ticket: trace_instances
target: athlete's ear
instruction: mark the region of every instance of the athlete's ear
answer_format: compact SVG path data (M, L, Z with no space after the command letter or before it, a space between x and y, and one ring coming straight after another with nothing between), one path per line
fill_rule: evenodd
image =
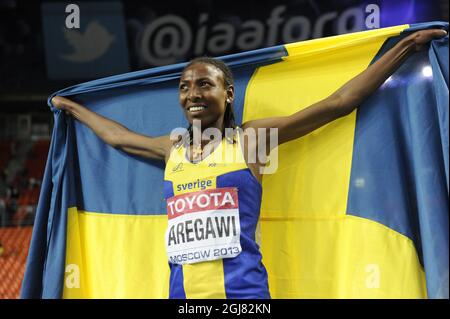
M226 90L227 98L226 97L226 102L230 104L233 103L234 99L234 87L233 85L229 85Z

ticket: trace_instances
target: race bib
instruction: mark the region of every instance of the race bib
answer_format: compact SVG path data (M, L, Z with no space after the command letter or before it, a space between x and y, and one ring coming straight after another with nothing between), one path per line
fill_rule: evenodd
M167 200L168 226L165 236L166 247L169 261L175 264L188 264L227 258L233 258L240 254L241 250L240 239L240 230L238 196L236 188L217 188L177 195Z

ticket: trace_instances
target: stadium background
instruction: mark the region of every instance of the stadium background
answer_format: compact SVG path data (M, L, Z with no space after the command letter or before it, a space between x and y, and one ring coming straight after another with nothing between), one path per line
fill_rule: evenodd
M80 33L66 33L60 23L68 14L63 11L69 2L57 1L28 1L0 0L0 251L0 298L18 298L48 149L53 117L46 103L47 96L57 90L82 82L110 75L186 61L197 55L218 56L298 41L358 31L367 29L365 22L367 5L376 4L380 9L380 27L437 20L448 21L448 0L353 1L349 0L331 1L294 0L286 1L229 1L220 3L212 0L196 0L185 6L170 0L154 4L147 1L76 1L80 8L81 24ZM239 36L251 24L258 30L253 38L245 39ZM88 47L85 55L81 54L83 44Z

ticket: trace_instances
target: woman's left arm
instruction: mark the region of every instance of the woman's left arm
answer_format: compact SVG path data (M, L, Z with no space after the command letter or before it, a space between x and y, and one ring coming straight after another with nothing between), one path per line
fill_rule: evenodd
M395 71L405 60L408 56L414 52L419 51L434 38L440 38L448 34L445 30L435 29L417 31L403 39L387 52L383 56L361 73L349 81L330 96L304 109L289 116L269 118L250 121L243 124L243 129L251 127L254 128L267 128L266 134L270 134L269 128L274 128L278 129L278 145L305 135L326 124L336 119L349 114L359 105L382 85L387 78L392 75ZM266 137L268 152L269 150L269 136Z

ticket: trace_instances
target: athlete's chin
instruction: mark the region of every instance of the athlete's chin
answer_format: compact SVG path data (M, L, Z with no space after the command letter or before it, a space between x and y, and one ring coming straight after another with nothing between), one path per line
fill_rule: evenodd
M207 116L200 114L191 114L193 115L188 115L187 118L190 124L193 125L194 120L200 121L200 125L203 127L207 127L212 123L215 121L209 116Z

